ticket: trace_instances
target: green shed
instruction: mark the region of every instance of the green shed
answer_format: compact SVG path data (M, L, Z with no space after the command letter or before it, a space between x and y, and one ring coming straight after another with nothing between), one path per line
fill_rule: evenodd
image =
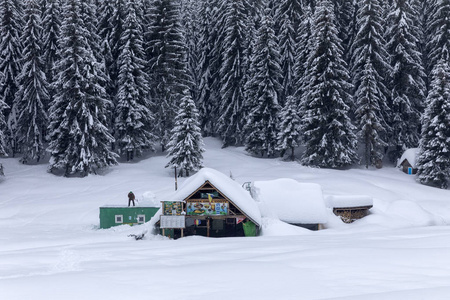
M142 224L150 220L156 213L160 208L158 207L141 207L137 206L133 207L119 206L105 206L100 208L100 229L106 229L115 226L126 224L131 225Z

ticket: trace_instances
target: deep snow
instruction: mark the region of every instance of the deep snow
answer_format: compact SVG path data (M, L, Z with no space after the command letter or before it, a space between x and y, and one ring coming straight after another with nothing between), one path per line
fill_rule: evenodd
M239 183L250 181L291 178L300 182L319 183L325 195L366 195L373 198L374 204L371 215L353 224L344 224L329 212L327 230L312 232L271 219L263 219L263 236L252 238L215 238L192 237L174 240L148 234L144 240L137 241L127 235L148 230L149 224L134 227L122 226L100 231L98 217L100 205L126 205L128 191L132 190L140 201L158 201L174 191L174 182L171 170L163 168L168 159L159 153L137 163L123 163L101 175L67 179L48 174L45 165L28 166L20 164L16 158L0 159L4 166L6 176L0 184L0 299L196 299L208 297L218 299L449 299L450 292L450 191L427 187L416 183L413 176L406 175L394 167L386 167L380 170L353 169L344 171L308 168L293 162L284 162L278 159L264 159L249 157L241 147L221 149L220 141L207 138L204 165L231 176ZM178 179L180 184L187 179Z

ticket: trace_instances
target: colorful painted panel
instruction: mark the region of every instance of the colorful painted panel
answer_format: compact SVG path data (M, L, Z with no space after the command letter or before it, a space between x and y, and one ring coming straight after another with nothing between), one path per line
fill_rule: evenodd
M182 209L182 204L181 202L177 202L165 201L163 203L163 214L166 215L181 215Z
M189 202L187 205L187 215L228 215L228 202Z

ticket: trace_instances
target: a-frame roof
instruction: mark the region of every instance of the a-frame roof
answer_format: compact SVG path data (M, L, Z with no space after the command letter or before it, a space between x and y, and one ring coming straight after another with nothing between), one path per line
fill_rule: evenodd
M261 215L258 207L256 203L247 191L237 182L222 173L210 168L202 168L200 171L186 180L176 192L171 196L170 200L180 201L184 201L192 195L206 184L210 184L215 189L219 191L225 198L231 202L245 215L252 220L255 224L260 225L261 223Z

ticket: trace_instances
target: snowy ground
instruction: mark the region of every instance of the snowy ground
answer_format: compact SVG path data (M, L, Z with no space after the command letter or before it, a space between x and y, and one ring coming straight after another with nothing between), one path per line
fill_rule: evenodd
M220 142L214 139L206 139L205 166L230 174L239 182L280 178L292 178L301 182L315 182L321 184L325 195L338 194L370 195L375 199L371 215L356 223L345 225L330 214L327 230L312 232L270 219L264 219L264 236L252 238L214 238L190 237L173 241L157 235L138 242L126 235L133 233L142 233L149 225L131 227L123 226L99 231L98 207L107 204L115 205L126 204L128 191L132 190L140 200L145 192L155 193L157 200L172 191L174 186L172 173L164 167L168 159L157 154L138 163L122 164L109 170L106 174L84 178L62 178L46 173L46 165L29 166L20 164L17 159L0 159L4 166L6 177L0 184L0 299L196 299L208 297L212 299L450 299L450 191L431 188L417 184L412 177L390 167L379 170L352 169L347 171L325 170L303 167L298 164L277 159L261 159L249 157L241 148L220 149Z

